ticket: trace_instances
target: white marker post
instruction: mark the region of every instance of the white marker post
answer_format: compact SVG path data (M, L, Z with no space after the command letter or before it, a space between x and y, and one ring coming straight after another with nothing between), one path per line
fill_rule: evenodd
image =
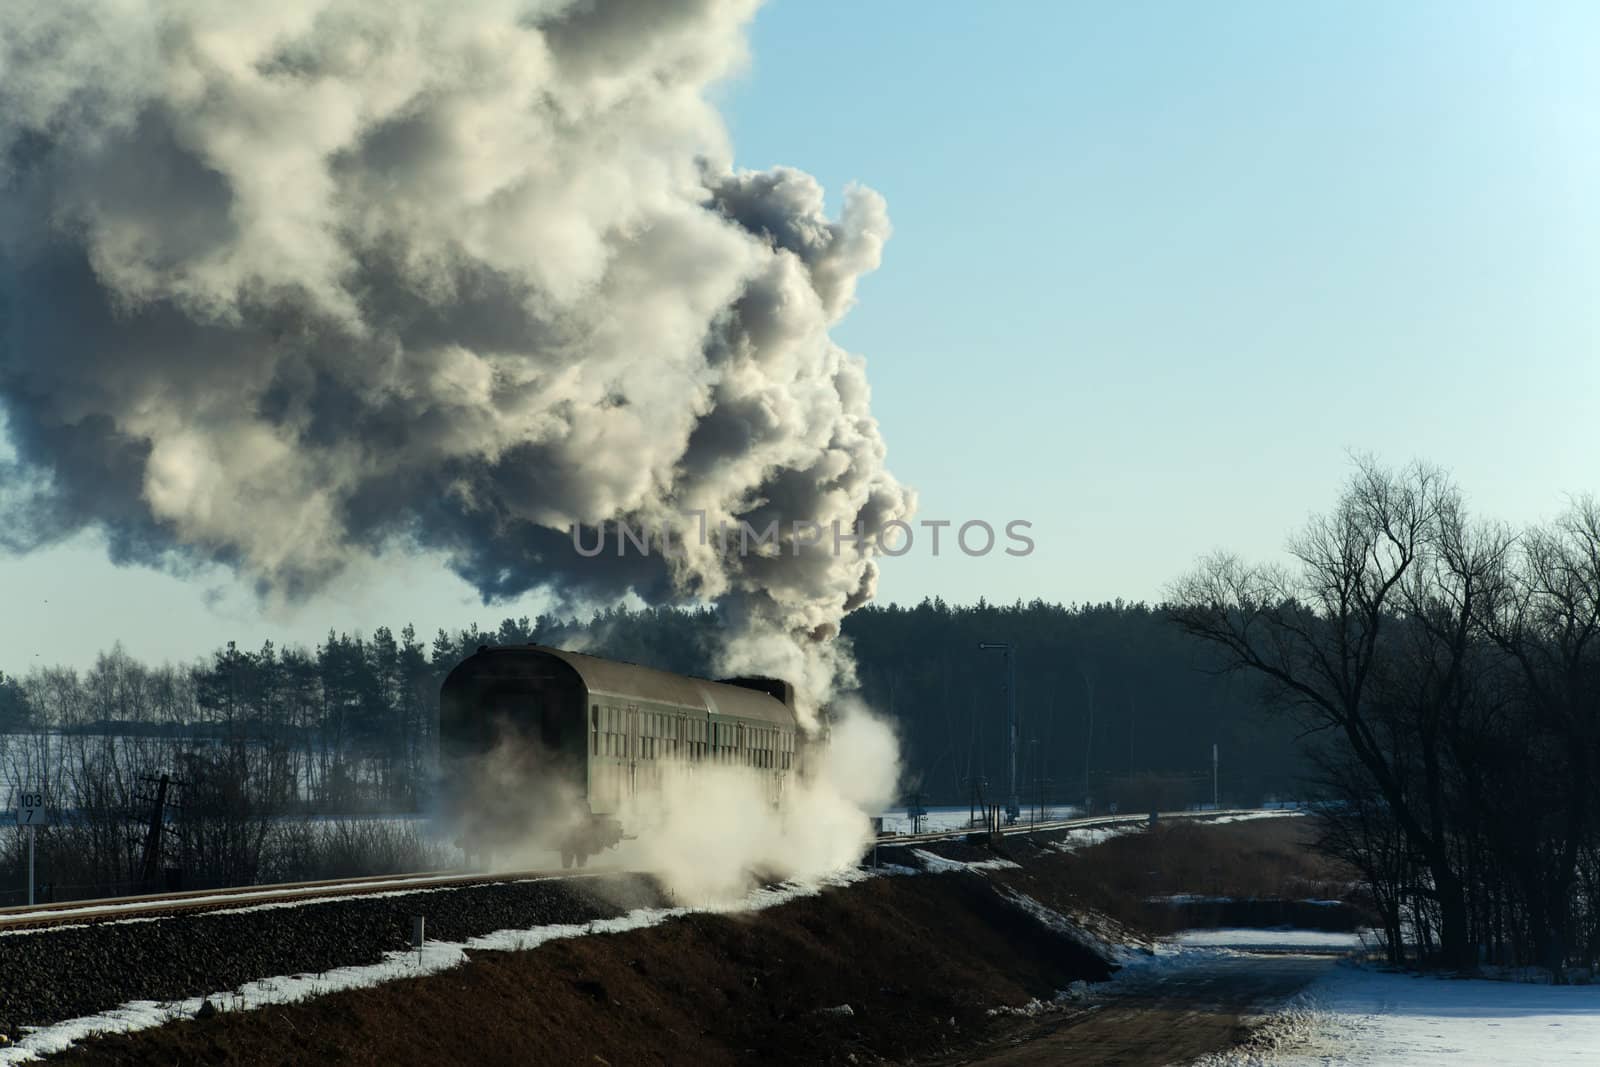
M28 839L28 903L31 907L35 902L35 828L47 824L48 819L42 790L24 790L18 794L16 808L16 820L18 825L26 827Z

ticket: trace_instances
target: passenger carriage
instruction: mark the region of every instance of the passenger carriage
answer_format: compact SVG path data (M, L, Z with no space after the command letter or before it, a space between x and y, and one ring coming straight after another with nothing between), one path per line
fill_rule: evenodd
M661 796L664 775L715 766L753 777L765 802L779 805L790 777L799 769L804 745L793 710L793 688L777 679L751 678L711 681L538 645L482 647L450 672L440 693L440 763L448 809L462 831L462 845L471 856L503 851L527 841L531 828L542 843L560 851L564 867L577 863L636 832Z

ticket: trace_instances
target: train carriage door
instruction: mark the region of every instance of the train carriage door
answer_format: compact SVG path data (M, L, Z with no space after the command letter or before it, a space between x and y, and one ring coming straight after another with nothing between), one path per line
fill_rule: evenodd
M626 761L626 793L631 797L637 793L637 766L640 750L640 715L637 705L626 706L626 731L624 756Z

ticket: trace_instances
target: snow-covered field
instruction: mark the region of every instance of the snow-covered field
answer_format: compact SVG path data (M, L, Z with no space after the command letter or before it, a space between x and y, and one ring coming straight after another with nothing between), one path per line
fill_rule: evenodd
M927 808L922 825L922 832L933 832L962 829L970 825L972 810L970 806L941 806ZM1022 825L1034 821L1045 821L1074 818L1081 813L1081 809L1068 805L1058 805L1046 809L1041 816L1037 809L1025 809L1022 814ZM912 821L906 809L902 808L883 812L884 828L885 832L902 833L912 833Z
M1262 1035L1271 1047L1251 1052L1243 1051L1203 1061L1210 1067L1312 1067L1332 1064L1473 1067L1481 1065L1568 1065L1600 1063L1600 987L1540 985L1482 980L1455 980L1384 972L1352 965L1337 967L1302 993L1284 1012L1267 1023Z
M1238 949L1246 951L1303 951L1321 953L1355 951L1367 947L1371 939L1361 931L1341 932L1288 928L1220 928L1187 930L1177 935L1175 941L1182 946Z

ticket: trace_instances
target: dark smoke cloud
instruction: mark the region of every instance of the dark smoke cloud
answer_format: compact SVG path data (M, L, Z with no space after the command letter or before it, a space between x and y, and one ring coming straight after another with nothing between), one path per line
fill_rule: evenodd
M869 548L821 545L762 559L692 544L685 560L577 556L566 530L619 519L681 528L687 510L721 521L806 520L872 530L911 511L912 499L887 472L862 363L828 339L890 231L881 197L851 187L839 219L827 218L819 185L801 171L738 172L705 88L739 66L753 3L300 0L269 5L58 1L0 7L0 396L17 456L0 467L6 547L24 551L91 527L105 531L117 561L165 566L220 560L275 597L306 596L357 560L397 549L437 550L489 600L542 589L570 597L714 598L737 624L725 667L785 674L820 701L849 664L829 639L844 612L870 597L876 574Z

